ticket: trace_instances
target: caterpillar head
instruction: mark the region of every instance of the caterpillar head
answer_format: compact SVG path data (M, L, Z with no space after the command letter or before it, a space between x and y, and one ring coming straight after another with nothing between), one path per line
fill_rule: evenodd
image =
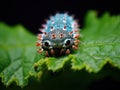
M44 25L44 29L41 30L42 32L43 33L38 35L38 39L37 46L39 46L39 48L38 52L42 52L44 49L46 52L46 56L57 56L71 53L73 49L77 49L79 41L78 38L79 36L77 24L75 20L74 21L72 17L65 14L56 14L56 15L49 20L48 20L46 25Z
M71 47L74 43L74 37L73 39L72 35L69 34L68 31L60 30L55 30L50 32L45 36L43 37L42 44L42 48L47 51L50 51L51 49L55 50L53 49L64 49L71 48Z

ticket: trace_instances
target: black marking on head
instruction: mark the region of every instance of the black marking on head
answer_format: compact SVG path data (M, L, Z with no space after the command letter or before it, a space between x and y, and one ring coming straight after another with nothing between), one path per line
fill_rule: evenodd
M51 50L51 48L54 49L60 49L65 48L63 49L67 48L71 48L73 44L74 40L72 36L72 35L69 34L68 31L60 30L55 30L50 32L49 31L48 36L44 37L42 43L44 44L42 45L43 49L44 49L48 51L49 50ZM52 37L54 37L51 35L55 35L57 37L53 39ZM61 39L60 35L62 32L63 36Z

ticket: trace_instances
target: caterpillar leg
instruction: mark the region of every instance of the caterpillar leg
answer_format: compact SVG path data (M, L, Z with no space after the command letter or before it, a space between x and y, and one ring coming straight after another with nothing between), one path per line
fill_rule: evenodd
M52 48L50 52L51 54L52 55L56 54L55 53L53 49Z
M38 49L37 51L38 53L42 53L43 49Z
M49 54L47 50L45 54L47 58L48 56L49 58Z
M60 55L62 55L64 53L64 49L61 49L60 51Z
M70 54L70 50L68 48L65 53L66 55Z

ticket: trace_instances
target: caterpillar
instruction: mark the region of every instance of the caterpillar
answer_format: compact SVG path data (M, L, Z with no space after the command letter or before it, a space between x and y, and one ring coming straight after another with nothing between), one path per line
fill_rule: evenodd
M39 53L43 53L41 52L46 51L46 56L57 56L66 55L70 54L73 50L77 50L78 49L78 45L80 41L79 40L78 38L80 37L79 30L78 22L71 16L66 13L59 13L55 14L56 15L50 17L50 19L45 23L47 24L41 25L44 27L38 30L42 33L39 33L37 37L38 39L36 43L36 45L38 48L37 52Z

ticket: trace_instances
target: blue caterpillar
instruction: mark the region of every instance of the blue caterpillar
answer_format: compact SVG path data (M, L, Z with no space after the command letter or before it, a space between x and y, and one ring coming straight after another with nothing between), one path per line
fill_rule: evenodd
M38 34L38 41L36 42L36 46L38 46L38 53L40 53L44 51L46 51L46 56L57 56L66 55L70 54L75 48L75 50L78 49L78 45L80 41L78 39L80 35L79 34L79 30L77 21L73 19L73 17L68 15L68 14L61 13L57 13L55 16L51 16L50 18L51 19L47 21L45 25L44 24L42 29L39 30L43 33Z

